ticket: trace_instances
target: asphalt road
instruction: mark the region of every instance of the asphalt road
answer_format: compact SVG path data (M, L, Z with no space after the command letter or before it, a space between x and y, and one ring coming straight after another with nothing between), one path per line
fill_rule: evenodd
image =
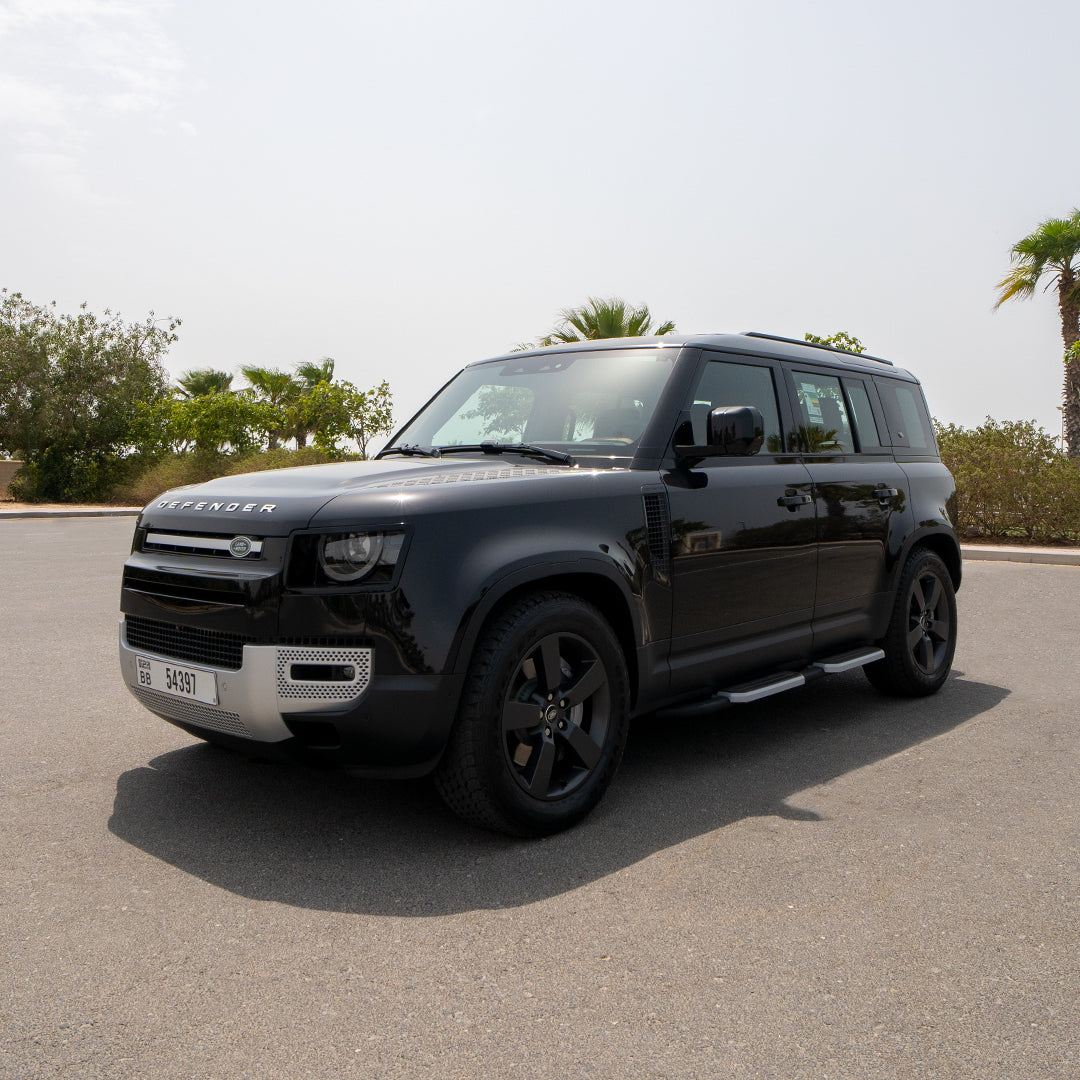
M961 639L954 677L937 698L913 703L881 699L856 672L697 723L635 728L622 772L598 812L567 835L526 843L475 832L448 814L425 782L375 783L248 761L201 745L143 710L120 683L115 652L119 574L133 523L129 518L0 522L0 904L0 1076L16 1078L539 1077L687 1077L1039 1080L1080 1076L1078 747L1080 567L971 563L960 596Z

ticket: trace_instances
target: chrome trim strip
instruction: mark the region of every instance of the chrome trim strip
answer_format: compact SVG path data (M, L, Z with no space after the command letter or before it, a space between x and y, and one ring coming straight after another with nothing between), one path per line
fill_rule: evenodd
M183 547L219 551L230 554L229 545L234 537L222 538L200 537L158 533L148 533L144 541L144 545L161 544ZM251 540L250 554L261 554L263 543L259 540Z

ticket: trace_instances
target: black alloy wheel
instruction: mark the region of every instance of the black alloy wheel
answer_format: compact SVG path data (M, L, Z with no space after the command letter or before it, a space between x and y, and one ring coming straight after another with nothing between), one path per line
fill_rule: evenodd
M936 572L928 569L918 575L910 590L907 641L915 665L926 677L933 677L940 670L950 650L953 620L946 597L946 589L942 579Z
M957 614L954 588L948 570L939 556L926 548L918 548L910 555L901 575L894 607L886 635L880 644L886 653L885 658L863 668L871 683L881 691L898 696L917 697L934 693L945 683L950 671L957 639Z
M585 816L600 799L616 771L626 739L629 711L628 675L622 649L610 625L596 608L572 594L547 592L527 595L508 605L491 620L473 655L454 731L434 779L446 803L464 819L494 830L525 836L545 835L567 827Z
M535 799L553 799L565 796L583 784L600 761L611 718L611 693L605 669L593 645L575 633L547 634L522 660L510 684L502 710L503 747L507 763L520 787Z

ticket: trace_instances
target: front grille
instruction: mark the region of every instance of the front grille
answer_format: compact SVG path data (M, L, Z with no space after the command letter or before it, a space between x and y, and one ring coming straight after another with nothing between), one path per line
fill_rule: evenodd
M263 542L261 538L245 534L230 533L226 534L165 531L151 529L145 535L142 542L142 551L162 552L220 558L237 561L258 560L262 554ZM231 541L244 536L249 542L248 552L242 555L235 555L230 548Z
M129 566L124 569L123 588L162 599L181 607L196 607L210 605L221 607L243 607L251 594L243 591L244 582L229 579L221 581L208 577L196 577L185 574L171 574L159 571L147 573L137 567Z
M164 623L138 616L128 615L125 619L127 643L132 649L142 649L162 656L223 669L238 670L242 667L244 643L255 639L234 634Z

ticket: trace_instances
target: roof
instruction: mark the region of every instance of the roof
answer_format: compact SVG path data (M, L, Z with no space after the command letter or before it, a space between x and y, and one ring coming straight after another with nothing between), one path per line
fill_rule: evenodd
M604 339L548 346L514 352L474 363L480 363L538 354L636 348L674 348L691 347L708 348L747 355L789 360L895 376L916 381L911 373L882 358L866 354L857 354L827 346L754 331L737 333L670 334L661 336Z

